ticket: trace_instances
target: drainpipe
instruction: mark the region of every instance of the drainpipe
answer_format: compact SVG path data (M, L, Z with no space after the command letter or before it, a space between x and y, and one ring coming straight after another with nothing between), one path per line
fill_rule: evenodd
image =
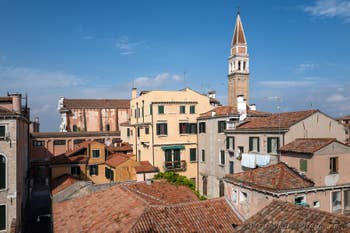
M199 133L198 118L197 120L197 140L196 138L197 142L197 151L196 149L197 157L197 175L196 184L197 182L196 186L196 190L199 191L199 147L198 149L199 141Z
M153 102L151 102L151 106L152 112L151 117L151 121L152 137L152 165L155 166L154 161L154 124L153 120L154 122L153 113Z

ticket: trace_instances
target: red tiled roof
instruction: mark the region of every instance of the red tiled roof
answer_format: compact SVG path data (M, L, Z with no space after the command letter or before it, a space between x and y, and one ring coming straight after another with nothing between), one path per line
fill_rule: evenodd
M51 192L53 195L65 189L79 180L68 174L65 174L56 178L51 181Z
M243 28L242 22L239 15L237 15L236 23L235 27L234 34L232 42L232 46L236 44L245 44L246 42L246 41Z
M110 146L109 145L108 150L113 153L114 152L123 152L127 153L128 152L132 152L133 150L133 148L129 145L131 144L126 143L122 143L122 145L117 147Z
M121 164L129 160L130 158L130 156L120 153L115 153L111 155L109 155L109 156L105 162L108 165L115 168Z
M63 202L53 204L53 218L54 232L102 232L106 233L123 232L128 232L143 212L147 205L146 203L133 194L117 185L103 191L98 192L79 198L77 198Z
M315 184L313 182L305 177L301 176L298 172L289 167L284 163L280 162L280 163L264 167L254 169L239 173L226 175L226 180L241 184L242 186L263 190L277 192L282 191L299 189L304 188L311 187Z
M65 164L83 164L87 163L87 157L86 155L82 155L72 156L71 157L64 155L66 154L60 154L62 155L58 155L51 158L50 163L50 164L54 165Z
M156 204L154 205L165 204L175 204L187 202L198 201L198 197L195 195L191 189L185 186L179 185L175 185L163 180L155 180L150 186L145 182L138 183L126 185L124 187L132 192L136 194L145 200L150 204Z
M31 135L34 138L61 138L80 137L95 137L110 136L108 137L115 136L120 136L120 132L118 131L81 131L79 132L32 132Z
M148 208L139 219L130 232L136 233L137 232L233 232L235 227L242 223L240 220L232 210L224 198L218 198L205 201L199 201L188 203L184 203L171 206L156 206Z
M333 142L338 141L334 138L299 138L297 139L296 139L290 143L280 148L281 153L282 152L290 152L301 153L312 154L317 151L330 144Z
M220 106L202 114L201 113L199 118L204 118L211 117L213 116L213 112L215 112L215 117L220 116L239 115L239 114L236 107L230 106ZM247 112L248 116L253 116L251 117L258 116L270 116L271 114L271 113L253 110L251 110L247 107L248 108Z
M303 233L307 232L322 233L333 233L335 232L350 233L350 217L332 214L327 212L305 207L299 206L286 202L274 200L274 201L247 220L241 225L236 228L236 232L243 233Z
M270 116L266 117L262 117L248 118L245 122L238 126L237 125L237 129L279 129L277 128L283 129L287 129L293 125L319 111L317 110L305 110L307 111L287 112L274 114Z
M115 109L116 108L129 109L130 105L130 100L128 99L64 99L63 107L70 109L73 108L105 108L109 109L111 108Z
M140 161L139 163L140 165L136 167L135 166L136 173L145 173L158 172L159 170L159 169L151 165L149 161Z

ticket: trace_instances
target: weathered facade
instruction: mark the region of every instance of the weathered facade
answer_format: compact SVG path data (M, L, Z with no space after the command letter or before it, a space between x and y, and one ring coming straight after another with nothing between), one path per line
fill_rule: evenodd
M157 167L162 171L175 171L192 179L196 179L198 174L197 159L197 118L200 113L206 112L213 108L211 104L208 96L198 93L188 88L178 91L159 91L141 92L140 96L136 97L136 89L133 89L133 97L130 105L132 114L131 117L130 126L125 125L127 133L128 140L133 146L133 150L137 157L138 161L144 160L149 161L153 166Z
M29 126L30 122L29 117L29 110L26 106L22 106L22 96L19 94L14 94L6 97L0 97L0 232L19 232L23 231L24 217L24 209L27 201L28 193L27 187L28 181L28 174L29 132Z
M129 106L130 100L124 99L68 99L61 97L59 101L58 107L61 117L61 121L59 131L62 132L94 131L119 131L120 123L127 121L129 118L130 109Z

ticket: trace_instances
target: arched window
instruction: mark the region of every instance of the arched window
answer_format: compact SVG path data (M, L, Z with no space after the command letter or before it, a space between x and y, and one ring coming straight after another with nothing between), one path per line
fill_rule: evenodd
M77 132L78 130L78 129L77 125L73 125L73 132Z
M110 124L107 124L106 127L106 131L110 131Z
M5 189L6 189L7 184L6 179L7 181L7 170L6 172L7 166L7 159L5 155L1 154L0 155L0 190Z
M246 62L243 62L243 70L246 70Z
M241 61L238 61L238 70L241 70Z

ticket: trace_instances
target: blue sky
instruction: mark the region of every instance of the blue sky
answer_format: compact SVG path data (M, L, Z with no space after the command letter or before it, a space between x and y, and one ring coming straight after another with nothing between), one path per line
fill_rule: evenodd
M69 98L129 98L132 85L140 89L179 89L187 86L203 93L214 88L220 100L225 104L227 93L227 61L235 20L237 7L240 6L241 16L245 30L250 58L250 102L257 104L258 110L277 112L277 102L266 97L277 96L281 97L281 111L289 111L316 108L332 116L350 115L350 79L350 1L340 0L285 1L183 0L172 1L168 0L82 1L26 1L0 0L0 95L5 95L7 91L28 93L32 116L40 116L42 131L56 131L59 125L58 121L57 102L60 95Z

